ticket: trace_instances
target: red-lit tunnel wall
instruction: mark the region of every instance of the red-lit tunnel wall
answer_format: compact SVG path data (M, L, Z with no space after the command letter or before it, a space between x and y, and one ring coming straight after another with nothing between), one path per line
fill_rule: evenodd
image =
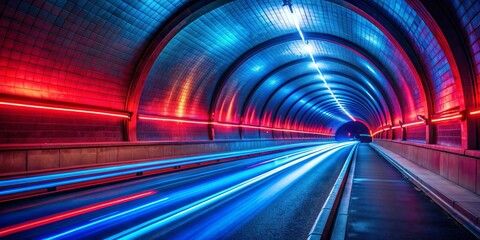
M169 17L168 12L155 14L152 9L132 8L132 11L123 11L122 16L114 13L126 7L114 6L108 1L97 2L49 1L3 1L1 5L0 34L1 55L0 60L0 91L3 101L24 102L34 105L55 106L93 110L123 111L130 83L131 76L155 28L154 24L160 24L162 20ZM118 141L123 141L123 118L18 107L2 107L0 122L0 142L5 143L40 143ZM136 18L137 13L144 15L145 21ZM131 19L129 23L125 22L126 18Z

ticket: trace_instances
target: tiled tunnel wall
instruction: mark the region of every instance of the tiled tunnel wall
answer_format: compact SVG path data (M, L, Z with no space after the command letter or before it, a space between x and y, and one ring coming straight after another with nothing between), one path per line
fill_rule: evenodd
M450 7L456 10L455 12L466 41L467 43L468 50L472 58L473 63L477 81L476 82L476 103L480 105L480 81L477 80L480 79L480 12L480 7L477 1L473 0L466 0L462 1L456 0L452 1Z
M461 109L463 95L457 89L453 80L452 72L448 70L447 61L442 53L438 49L438 44L433 40L431 32L423 28L427 27L424 22L414 18L408 26L409 32L408 37L414 36L415 30L417 35L422 35L420 46L423 50L418 52L430 53L421 57L427 61L436 61L432 63L436 69L429 72L435 73L437 77L432 76L432 88L434 91L434 114L439 114L450 109ZM459 26L461 37L464 41L466 49L471 57L473 67L475 82L473 84L474 92L472 96L474 104L473 108L477 108L480 104L479 92L480 60L480 5L478 1L470 0L464 1L442 1L448 2L447 6L455 15L451 17ZM435 134L435 143L443 146L462 147L462 137L465 138L465 131L472 131L466 129L459 121L436 124L434 128ZM406 140L414 142L425 142L425 127L418 127L413 127L407 128ZM404 14L416 15L410 11ZM396 15L401 13L395 10ZM388 8L389 4L383 4ZM380 138L386 138L383 134ZM397 17L396 20L403 20ZM457 51L460 46L456 46ZM477 140L477 148L479 147Z
M99 107L117 110L124 109L131 76L144 50L158 27L176 11L182 3L166 1L145 5L135 2L127 3L120 1L21 1L11 0L0 2L0 94L4 94L7 98L18 97L30 99L39 104L54 100L62 105L82 104L91 108ZM119 141L123 140L123 121L96 117L36 110L3 108L0 118L0 143L25 143Z

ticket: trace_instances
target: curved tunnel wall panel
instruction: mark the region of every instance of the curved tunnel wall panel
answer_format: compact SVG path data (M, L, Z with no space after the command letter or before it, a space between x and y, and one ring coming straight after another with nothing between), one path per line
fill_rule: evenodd
M297 95L304 96L306 91L311 91L311 89L318 88L317 92L325 96L329 99L329 96L327 92L325 92L325 88L322 83L319 83L317 78L311 78L313 85L307 84L309 82L301 82L302 84L299 88L295 87ZM336 128L340 123L347 121L343 119L340 119L344 121L338 121L339 116L343 116L343 113L339 113L333 116L328 116L328 120L324 122L313 122L312 125L318 125L328 127L332 125ZM279 103L287 96L292 93L284 94L281 91L277 92L269 103L270 104L263 107L266 109L272 109L280 114L288 112L276 111L277 107L274 106L276 101L275 100L276 98ZM340 84L342 85L336 86L338 82L342 82L340 77L335 79L335 81L330 80L330 85L335 93L335 87L340 88L350 88L351 86ZM307 111L316 112L318 109L317 104L303 100ZM362 87L356 86L357 88L353 89L351 95L355 95L354 94L356 90L362 90ZM372 103L367 100L367 104ZM280 105L277 109L281 109ZM366 111L371 112L367 108ZM273 105L270 108L269 105ZM331 112L330 110L325 112ZM275 122L279 122L276 119ZM326 116L328 114L323 114ZM302 103L302 100L299 101ZM288 109L293 106L290 106ZM327 77L330 75L326 75Z
M400 128L393 130L393 140L401 141L403 138L403 130Z
M252 7L255 3L246 2L241 4L235 4L231 3L213 10L197 19L186 27L168 44L155 63L153 68L148 77L140 103L139 113L146 113L155 115L185 118L208 120L208 107L214 92L214 87L227 69L242 53L267 40L288 32L289 30L254 19L263 19L262 12L253 11L256 9L263 9L274 14L279 14L278 6L272 6ZM256 32L254 39L249 32Z
M442 123L435 126L437 129L436 143L441 145L448 146L456 147L460 147L462 143L461 130L461 124L458 122L448 122L446 123Z
M171 16L182 3L178 1L167 1L145 5L139 2L126 3L119 1L85 1L77 3L73 1L17 1L13 0L1 2L0 16L0 94L30 99L38 102L53 101L66 106L72 103L120 110L124 108L130 77L138 60L156 29L164 21ZM2 114L0 120L2 138L2 142L28 143L61 142L122 141L122 120L63 114L58 114L54 112L12 109L9 113ZM9 126L20 123L23 129L28 129L29 134L22 131L13 132Z
M139 121L138 124L139 131L137 133L137 138L148 141L168 141L173 140L173 141L196 140L208 140L208 131L207 124L196 124L180 122L158 121Z
M336 109L333 110L333 112L327 112L318 105L322 102L328 100L328 96L314 92L310 92L306 94L308 95L303 96L302 100L296 100L289 108L285 113L285 116L281 120L282 124L291 128L294 124L294 120L300 117L299 112L307 110L304 107L306 102L312 102L313 105L315 105L320 113L334 120L327 125L322 127L329 128L337 128L338 124L344 124L347 120L337 116L342 116L343 113L340 112ZM329 132L331 131L326 131Z
M408 37L409 41L413 46L416 52L420 57L425 68L431 90L432 94L433 105L432 113L440 115L446 111L464 109L463 92L457 85L461 86L460 79L455 79L448 60L439 43L427 25L419 15L404 1L376 1L377 7L381 7L383 11L387 13L389 18L393 20L401 29L404 36ZM461 124L441 124L436 126L435 130L436 134L436 143L449 146L461 146L461 141L451 139L452 134L460 133L461 129ZM397 11L394 6L400 6L401 11Z
M437 40L427 25L419 15L404 1L393 0L395 1L375 1L377 6L381 8L396 25L400 27L404 36L408 37L409 42L413 45L415 51L419 56L426 68L426 72L429 78L432 89L434 108L434 113L440 113L455 107L463 106L463 94L461 89L457 89L454 77L448 61Z
M406 134L406 139L407 141L416 142L426 143L426 128L424 125L421 125L417 126L413 126L405 128Z
M314 73L304 73L309 70L306 65L302 65L295 69L287 68L279 72L275 75L271 77L267 80L254 92L252 97L249 102L245 102L246 106L245 119L244 121L251 124L259 124L261 120L262 108L263 104L266 102L273 92L280 90L286 91L280 87L285 84L289 81L296 81L294 80L305 82L315 77Z
M264 78L278 67L293 61L298 58L298 56L290 53L292 42L286 42L266 49L255 55L242 64L232 75L229 79L224 89L219 96L220 101L215 112L217 115L219 121L232 122L240 122L242 107L251 91L259 80Z
M465 42L466 42L471 59L474 65L473 68L475 72L476 77L476 81L473 86L476 86L476 90L475 103L478 108L480 105L480 18L478 17L480 14L480 7L477 1L471 0L464 1L454 1L450 4L453 9L455 9L454 13L456 13L456 18L458 21L464 35Z
M269 125L273 124L273 115L277 112L278 108L284 99L289 96L299 91L307 89L307 88L323 90L324 87L322 83L318 81L315 77L316 74L310 75L306 72L307 76L298 78L296 77L291 79L269 93L264 95L267 99L260 104L259 104L254 107L261 110L258 116L259 116L262 122L261 124L269 126Z
M172 16L181 3L167 1L145 5L139 2L126 3L119 1L85 1L77 3L73 1L11 1L2 2L0 25L0 94L31 99L40 103L44 101L53 101L67 105L71 103L121 110L124 108L130 77L138 60L156 29L166 19ZM17 143L46 142L122 141L122 121L109 119L98 120L96 117L63 115L55 113L13 109L7 116L1 118L0 125L10 126L12 117L14 122L22 124L24 129L28 129L30 135L19 132L15 134L7 129L1 132L8 135L9 140Z
M205 87L214 85L229 64L239 56L234 53L242 52L255 46L255 42L245 42L240 31L247 29L260 35L254 40L258 43L287 32L273 24L266 24L260 21L252 23L247 26L248 19L236 19L240 16L255 16L259 14L247 7L250 3L234 3L216 9L200 18L188 26L178 34L160 56L149 77L141 102L140 113L148 112L156 115L204 119L208 118L206 110L204 106L209 104L209 97L214 93ZM404 65L399 74L398 60L395 64L391 60L391 56L399 56L395 59L403 59L400 53L385 39L380 39L381 44L373 43L364 37L368 34L382 36L380 32L370 23L353 12L329 3L323 3L334 9L336 13L341 12L343 16L337 22L331 21L327 24L343 24L347 26L343 29L333 28L329 26L318 26L309 22L305 26L305 31L311 30L318 31L329 31L340 38L350 38L356 44L362 47L371 53L380 51L379 61L385 62L393 76L400 76L400 81L408 81L413 78L409 68ZM267 12L273 9L277 16L282 15L278 7L264 6ZM236 16L231 21L221 22L216 19L223 19L228 15ZM331 17L332 12L324 11L322 18ZM213 42L212 39L222 39L227 41L220 44ZM172 64L170 59L181 59L181 63ZM203 40L191 42L192 35ZM314 12L309 12L315 19L320 17ZM407 88L414 86L414 84L402 84ZM200 33L196 32L196 29L208 29ZM179 66L189 66L190 70L184 69ZM181 93L173 96L174 89ZM361 29L368 32L359 32L353 29ZM414 93L419 90L412 89ZM215 26L214 31L210 26ZM235 14L240 12L244 15ZM207 73L205 69L210 69ZM185 106L187 101L189 106Z
M82 115L60 112L49 112L46 115L44 110L26 110L20 111L8 107L2 109L0 116L0 144L37 143L57 143L80 142L98 142L119 141L123 141L122 127L123 119L111 118L98 116Z
M323 56L327 55L334 56L336 53L337 57L339 55L346 60L350 62L355 62L354 60L356 56L344 48L337 45L326 42L312 41L309 42L314 45L318 47L315 49L322 49L317 53L322 56L318 63L324 69L330 70L330 63L324 63L322 60ZM301 65L306 65L310 66L311 62L307 61L305 62L300 62L296 64L286 67L285 70L280 71L275 75L280 75L284 78L283 72L287 72L286 74L291 74L296 71L315 71L310 67L306 68ZM269 91L272 87L267 85L268 81L266 81L265 84L261 85L260 89L255 92L254 98L261 99L263 100L262 96L265 91ZM250 108L250 112L248 113L250 117L246 117L246 119L251 119L252 116L250 115L253 111L254 108ZM398 106L399 105L394 103L397 101L392 101L394 106ZM389 97L395 96L395 94L388 94ZM278 85L276 78L274 85ZM232 89L230 86L226 89ZM343 113L339 115L343 117ZM347 71L350 69L347 69L343 68ZM391 90L387 88L386 91ZM321 52L323 49L325 52ZM258 92L262 94L258 94ZM329 49L325 50L324 49Z
M375 54L380 61L385 65L391 74L397 78L396 81L400 84L396 87L399 89L408 90L407 95L413 98L406 103L410 106L411 111L421 110L426 107L422 101L421 93L414 86L418 85L415 81L415 75L406 63L403 56L383 34L381 31L368 21L352 11L337 5L330 6L325 3L328 6L322 6L322 9L329 9L329 12L319 9L314 13L321 13L324 15L318 16L309 12L308 15L312 14L314 17L318 17L318 21L335 23L329 20L336 18L327 14L337 14L341 13L342 16L348 16L348 20L343 20L346 22L350 21L352 24L344 23L336 23L343 28L335 27L331 27L328 32L334 35L342 37L349 40L362 47L370 53ZM321 28L312 30L322 32ZM391 61L395 58L395 62ZM323 17L326 19L321 19Z
M214 129L215 139L239 139L241 138L240 131L239 127L220 126L215 126Z

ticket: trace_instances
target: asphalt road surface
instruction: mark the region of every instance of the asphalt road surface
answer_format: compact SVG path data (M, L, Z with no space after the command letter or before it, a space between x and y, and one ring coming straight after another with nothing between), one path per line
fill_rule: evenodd
M0 238L5 239L302 239L306 238L354 143L334 143L292 150L186 170L70 192L57 194L51 196L3 204L0 210Z

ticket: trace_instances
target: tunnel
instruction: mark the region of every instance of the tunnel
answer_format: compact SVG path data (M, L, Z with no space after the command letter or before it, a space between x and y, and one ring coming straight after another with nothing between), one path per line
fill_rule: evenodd
M180 0L104 1L80 0L6 0L0 2L0 202L0 238L11 239L192 239L353 239L358 237L365 239L471 239L480 238L480 2L475 0L238 0L192 1Z
M362 138L368 136L368 143L369 142L371 142L371 138L369 130L365 125L359 122L348 122L339 127L335 134L335 140L338 141L347 141L352 140L361 141ZM367 140L363 140L363 141L367 141Z

